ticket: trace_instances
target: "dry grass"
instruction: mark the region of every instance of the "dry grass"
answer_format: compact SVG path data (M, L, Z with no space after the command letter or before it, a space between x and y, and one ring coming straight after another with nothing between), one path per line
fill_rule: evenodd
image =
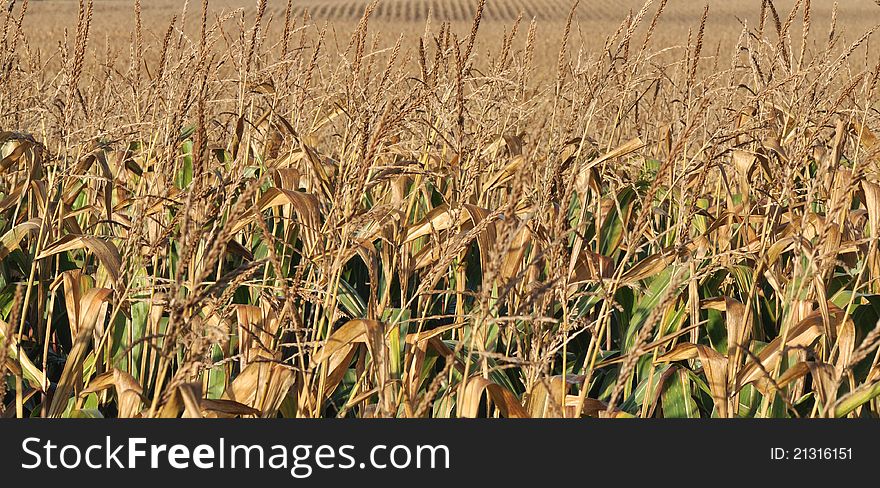
M785 417L878 416L880 294L880 148L875 137L880 66L864 34L814 0L758 5L728 42L714 26L713 7L692 17L676 42L663 17L681 7L659 0L638 4L600 37L585 29L597 11L566 6L560 18L533 21L468 4L471 21L394 24L403 1L367 5L358 21L331 24L276 3L225 13L194 4L160 26L141 4L113 14L131 19L124 45L95 33L104 2L79 2L66 38L52 47L30 17L51 2L22 2L1 20L0 59L0 376L6 416L286 417L581 417Z

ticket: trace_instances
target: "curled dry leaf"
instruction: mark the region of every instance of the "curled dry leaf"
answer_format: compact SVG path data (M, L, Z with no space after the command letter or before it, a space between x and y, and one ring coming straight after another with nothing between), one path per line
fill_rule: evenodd
M86 248L95 255L104 266L114 284L119 280L121 269L121 259L120 254L116 246L108 240L94 236L84 235L75 235L69 234L51 244L38 255L36 259L43 259L61 253L73 250Z
M529 418L529 414L522 406L519 400L512 392L489 380L479 376L469 378L464 388L462 397L458 402L459 407L458 412L459 417L475 418L478 414L483 393L488 392L489 398L505 418Z
M38 218L33 218L25 222L17 225L5 233L0 239L0 261L18 247L21 241L28 235L37 233L41 227L42 219Z
M699 359L707 379L709 388L719 417L724 418L730 417L729 405L730 390L728 380L728 371L729 363L728 358L708 346L689 343L681 343L671 351L658 357L655 362L661 363L695 359Z
M290 368L269 357L264 357L247 365L233 381L226 390L221 399L233 401L259 411L261 416L269 416L277 412L294 383L295 379L293 372Z
M750 355L746 364L738 374L736 378L734 391L738 392L742 387L759 379L775 369L776 362L784 351L794 348L804 348L810 346L820 337L827 332L821 312L817 310L811 313L792 327L789 331L771 341L757 356L758 365ZM836 327L838 322L845 318L845 312L834 304L829 304L829 312L832 323L832 327Z
M112 295L112 290L101 288L87 290L80 300L79 315L79 321L73 346L69 354L51 402L48 412L49 417L55 418L60 417L66 408L71 394L76 386L83 380L78 373L85 360L93 338L93 332L97 326L101 315L106 313L108 301Z
M119 418L133 418L139 415L143 407L147 400L143 395L143 389L136 379L126 372L115 368L91 379L86 387L80 391L80 396L84 396L88 394L105 390L109 388L114 388L118 399L117 405Z

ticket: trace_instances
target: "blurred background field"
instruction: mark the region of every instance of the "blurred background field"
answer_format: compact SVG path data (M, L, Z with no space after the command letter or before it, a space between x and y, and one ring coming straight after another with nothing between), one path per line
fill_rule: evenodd
M681 45L687 41L688 31L697 28L705 5L709 5L711 13L707 25L705 41L710 48L732 45L741 33L744 21L753 26L759 21L762 0L670 0L658 25L655 39L658 45ZM393 43L397 33L405 33L411 41L424 32L426 20L430 18L435 24L445 21L452 23L453 29L464 33L470 28L473 13L480 0L384 0L370 19L373 29L383 33L385 44ZM539 57L539 61L555 62L554 57L571 3L567 0L497 0L488 2L484 16L483 35L477 42L493 44L495 38L522 13L526 22L533 18L539 20L539 45L549 56ZM629 12L638 12L644 2L640 0L590 0L578 9L574 37L583 48L600 49ZM32 0L26 28L33 47L55 49L65 30L74 30L78 6L76 0ZM95 0L92 30L95 43L105 44L110 52L127 50L135 27L132 12L133 2L128 0ZM828 29L835 3L837 3L839 24L852 36L859 36L880 21L880 8L871 0L812 0L812 8L817 38ZM299 16L307 12L316 24L329 21L338 42L347 42L349 32L359 21L368 0L300 0L292 3ZM151 37L161 36L173 14L180 16L186 3L190 12L187 25L194 29L198 22L200 1L166 0L151 0L142 4L144 27ZM256 0L211 0L210 7L214 16L241 8L249 21L254 15ZM285 14L286 0L269 0L267 10L268 29L277 35ZM778 0L773 3L783 15L790 11L796 0ZM796 24L791 27L796 40L800 25Z

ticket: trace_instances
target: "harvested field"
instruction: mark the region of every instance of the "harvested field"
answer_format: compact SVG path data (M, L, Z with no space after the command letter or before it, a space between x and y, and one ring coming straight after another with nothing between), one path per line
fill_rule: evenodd
M734 43L742 30L741 20L754 25L759 21L761 0L709 0L705 3L686 0L670 0L657 26L656 39L658 44L680 44L686 41L688 31L698 25L705 4L709 5L712 13L707 24L705 42L710 45ZM458 29L468 29L479 0L385 0L376 8L371 21L376 31L383 32L387 43L402 31L412 38L422 33L429 13L435 23L449 21ZM552 50L558 44L571 2L567 0L494 0L487 3L483 18L483 30L490 35L477 40L490 46L505 25L509 25L522 13L525 21L537 18L545 51ZM637 13L643 4L640 0L599 0L586 2L576 13L576 36L581 46L589 50L603 47L607 35L612 35L629 11ZM77 2L73 0L37 0L30 2L29 36L35 47L54 49L65 28L72 30L77 11ZM127 47L133 31L132 0L96 0L92 29L95 42L117 47ZM294 13L299 16L307 12L316 23L331 22L333 29L343 32L358 23L367 2L363 0L303 0L293 2ZM877 22L877 7L872 0L852 0L838 3L838 20L851 34L865 32ZM150 37L160 36L164 27L173 15L181 13L181 2L177 0L152 0L142 5L144 27ZM209 3L213 15L242 8L248 16L253 16L255 0L214 0ZM812 0L813 20L821 30L827 30L835 1L827 0ZM285 14L286 0L269 0L267 7L268 29L280 26ZM781 16L790 11L796 0L777 0L775 4ZM197 10L200 2L190 1L190 10ZM189 15L190 25L198 22L198 15ZM800 25L794 22L793 28L796 32Z

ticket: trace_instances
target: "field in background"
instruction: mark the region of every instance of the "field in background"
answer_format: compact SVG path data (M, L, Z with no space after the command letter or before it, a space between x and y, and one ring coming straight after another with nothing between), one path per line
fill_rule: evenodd
M880 68L869 23L880 11L871 1L846 1L834 20L825 1L712 1L710 10L686 1L606 2L414 2L248 2L226 2L190 2L185 14L177 1L30 1L0 14L0 414L9 417L879 417L880 413ZM428 26L420 18L427 4L437 5L437 17ZM746 33L735 17L749 18Z
M710 0L706 1L671 0L657 28L656 39L659 45L678 45L686 42L688 30L697 27L706 3L710 6L712 14L708 21L704 42L711 46L721 43L727 45L736 41L742 29L742 20L754 25L759 21L761 0ZM386 0L379 5L372 19L373 27L383 34L387 45L402 31L412 38L424 31L424 24L430 11L435 23L446 21L452 22L456 30L467 30L479 0ZM522 13L525 20L538 19L543 51L548 52L556 51L571 2L567 0L496 0L488 3L484 16L484 30L497 35ZM577 11L575 36L585 49L598 49L604 46L605 37L613 33L630 10L637 13L643 4L642 0L590 0ZM28 31L35 47L54 49L65 28L73 30L77 11L76 0L36 0L31 2ZM132 0L96 0L92 30L95 43L106 44L112 49L127 48L133 31ZM342 38L357 23L367 2L363 0L302 0L293 2L295 12L301 16L307 10L316 23L331 22ZM877 7L872 0L850 0L839 2L839 22L852 35L861 34L874 26L878 19ZM144 29L159 37L173 14L180 16L183 2L179 0L152 0L142 5ZM210 5L214 15L244 8L252 18L255 0L211 0ZM829 27L834 0L812 0L814 22L824 32ZM286 0L270 0L267 7L270 28L283 22ZM776 0L778 11L789 12L796 0ZM189 11L198 11L200 1L189 1ZM191 12L189 26L198 23L198 14ZM478 41L493 42L491 34Z

